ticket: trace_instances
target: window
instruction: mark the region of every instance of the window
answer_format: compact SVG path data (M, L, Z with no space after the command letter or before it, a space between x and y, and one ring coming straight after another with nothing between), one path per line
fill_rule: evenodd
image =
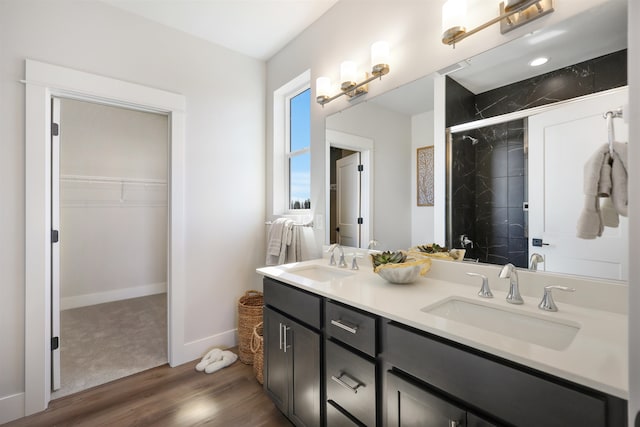
M310 69L303 73L278 89L274 91L273 108L274 113L272 174L273 180L272 215L299 214L306 214L311 208L311 181L310 126L311 121L310 112L311 104Z
M288 159L288 188L289 210L310 209L310 135L310 88L308 88L288 99L288 127L287 150L286 154Z

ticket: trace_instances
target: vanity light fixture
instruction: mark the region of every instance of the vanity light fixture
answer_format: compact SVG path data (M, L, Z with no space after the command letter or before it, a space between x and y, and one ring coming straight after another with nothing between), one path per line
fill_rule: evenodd
M344 61L340 67L340 92L332 96L330 93L331 89L331 80L327 77L318 77L316 80L316 100L319 104L323 105L334 100L343 95L347 95L351 99L367 93L368 91L368 83L389 73L389 46L387 42L380 41L375 43L371 47L371 58L372 64L371 75L365 73L364 80L357 82L357 64L352 61Z
M466 0L447 0L442 7L442 43L454 46L458 42L496 23L500 22L501 33L503 34L554 11L553 4L553 0L505 0L499 4L499 16L488 21L472 29L467 31L465 24L466 16Z

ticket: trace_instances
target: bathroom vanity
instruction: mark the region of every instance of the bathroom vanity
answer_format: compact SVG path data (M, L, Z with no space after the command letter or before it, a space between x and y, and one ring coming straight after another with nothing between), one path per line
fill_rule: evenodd
M264 277L265 318L265 355L264 388L279 408L296 426L595 426L626 426L627 388L626 314L563 302L569 297L558 298L559 312L544 312L537 308L538 296L530 296L545 279L542 274L521 279L525 304L516 307L505 302L504 284L497 277L497 267L434 260L431 272L411 285L396 285L385 282L366 265L357 271L328 266L325 259L258 269ZM469 271L483 273L489 277L496 298L488 300L478 297L479 284L464 274ZM587 282L578 292L592 293Z

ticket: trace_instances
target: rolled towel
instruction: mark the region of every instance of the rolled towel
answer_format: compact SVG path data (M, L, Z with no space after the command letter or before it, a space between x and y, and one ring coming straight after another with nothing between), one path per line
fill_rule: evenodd
M219 370L232 364L237 360L238 356L234 353L230 351L223 351L220 359L211 363L205 367L205 373L210 374Z

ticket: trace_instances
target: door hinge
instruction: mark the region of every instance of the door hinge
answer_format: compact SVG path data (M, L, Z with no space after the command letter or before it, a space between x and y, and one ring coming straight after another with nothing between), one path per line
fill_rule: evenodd
M362 164L361 164L357 166L357 170L360 172L363 172L364 168Z
M51 230L51 241L52 243L56 243L59 242L59 231L57 230Z
M360 217L357 219L357 223L361 225L362 223L363 225L363 219L364 218Z
M51 351L56 350L59 348L59 337L56 336L51 338Z
M57 123L51 123L51 132L52 136L58 136L59 134L59 124Z

